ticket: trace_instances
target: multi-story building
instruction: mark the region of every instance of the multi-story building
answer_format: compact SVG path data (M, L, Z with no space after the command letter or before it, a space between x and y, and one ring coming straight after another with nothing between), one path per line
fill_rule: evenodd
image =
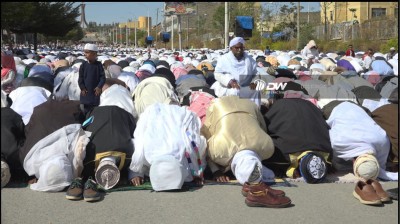
M321 10L321 19L322 23L325 23L325 14L326 16L326 23L339 23L353 21L357 20L359 23L363 23L364 21L374 19L374 18L387 16L388 17L398 17L398 1L394 2L320 2Z
M124 23L119 23L118 27L121 28L128 28L132 29L135 28L143 30L147 30L150 26L151 29L152 24L151 17L140 16L137 21L132 21Z

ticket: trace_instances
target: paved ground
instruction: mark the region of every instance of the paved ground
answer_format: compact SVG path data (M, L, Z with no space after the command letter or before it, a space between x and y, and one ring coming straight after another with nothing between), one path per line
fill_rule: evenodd
M322 223L335 224L350 223L354 224L358 223L365 224L373 223L392 224L398 224L398 201L378 207L364 205L354 198L352 194L355 184L337 184L333 183L312 185L304 183L293 183L293 187L275 187L284 190L292 200L293 207L277 209L267 208L253 208L245 206L244 199L240 192L241 187L236 185L207 185L198 190L185 192L153 192L149 190L138 190L107 193L100 202L90 203L83 201L70 201L65 198L65 192L53 193L45 193L32 191L28 188L2 188L1 193L1 224L13 223L33 224L50 223L58 224L69 223L97 223L162 223L205 223L209 224L216 223L238 223L243 224L252 223L256 224L267 223L275 224L282 223L294 224L298 223L305 224ZM398 188L398 182L385 182L381 184L385 190Z

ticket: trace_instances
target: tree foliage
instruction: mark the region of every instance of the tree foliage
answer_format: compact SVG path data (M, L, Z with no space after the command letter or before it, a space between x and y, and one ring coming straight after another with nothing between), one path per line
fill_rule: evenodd
M80 24L76 19L79 15L79 7L73 7L72 2L2 2L1 4L2 8L1 23L2 28L17 33L38 33L51 36L64 36L71 30Z
M80 15L79 10L79 6L75 7L73 6L73 2L1 2L1 28L19 34L28 33L33 33L35 37L39 34L56 37L63 37L68 34L71 30L76 29L80 25L76 18ZM36 50L37 43L34 43Z

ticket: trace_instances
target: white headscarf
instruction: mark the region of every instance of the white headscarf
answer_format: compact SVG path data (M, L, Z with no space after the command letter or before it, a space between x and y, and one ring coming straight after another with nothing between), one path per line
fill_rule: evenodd
M143 174L143 166L152 166L154 161L161 156L172 156L192 175L187 175L185 181L193 181L193 174L197 176L204 170L205 166L206 141L204 137L200 135L201 122L199 117L185 107L181 107L176 105L170 105L159 103L155 103L147 107L145 111L139 119L134 134L134 139L135 151L132 157L130 166L130 170L135 173ZM197 158L197 154L191 144L192 140L198 148L200 158ZM187 155L189 155L193 164L188 163ZM201 165L197 163L198 159L202 160Z
M242 43L243 45L245 44L245 40L241 37L236 37L232 39L229 44L229 47L231 47L239 43Z
M11 108L20 115L21 115L25 126L29 121L35 107L47 101L51 93L43 87L33 86L25 86L23 87L19 87L10 93L9 96L12 100Z
M232 161L231 165L231 169L233 173L241 185L248 181L252 173L256 166L261 168L260 177L252 182L258 182L262 180L264 182L273 182L275 177L273 171L269 169L262 165L260 158L254 151L248 150L243 150L237 153L236 153Z

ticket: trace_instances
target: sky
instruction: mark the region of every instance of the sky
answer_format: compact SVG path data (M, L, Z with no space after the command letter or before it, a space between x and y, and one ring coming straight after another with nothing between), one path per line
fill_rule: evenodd
M126 22L130 19L132 20L136 19L141 16L148 16L152 17L152 25L154 25L158 22L161 22L163 18L161 10L162 11L164 6L164 2L84 2L86 6L85 7L85 17L87 22L95 22L98 24L109 24L122 22ZM309 5L310 11L319 11L319 2L301 2L301 6L305 8L301 11L307 11ZM286 2L264 2L272 9L278 9ZM82 2L76 2L75 5L80 5ZM157 18L157 8L158 10L158 21Z

